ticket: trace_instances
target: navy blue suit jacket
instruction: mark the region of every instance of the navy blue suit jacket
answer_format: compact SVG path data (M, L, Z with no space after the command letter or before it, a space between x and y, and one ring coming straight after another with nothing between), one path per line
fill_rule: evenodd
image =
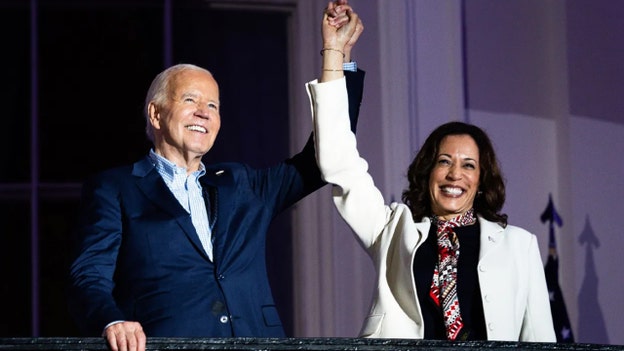
M315 159L312 136L302 151L293 157L267 169L255 169L241 163L229 163L206 166L208 172L200 180L204 191L210 222L214 224L212 237L214 260L210 261L203 249L189 215L178 202L147 157L131 165L102 172L84 183L80 217L77 228L76 257L70 269L69 303L71 311L79 327L88 335L100 335L107 324L117 320L140 321L147 336L182 337L284 337L284 330L274 303L266 271L265 248L267 230L272 219L283 210L323 185ZM364 72L347 73L352 126L354 130L362 96Z

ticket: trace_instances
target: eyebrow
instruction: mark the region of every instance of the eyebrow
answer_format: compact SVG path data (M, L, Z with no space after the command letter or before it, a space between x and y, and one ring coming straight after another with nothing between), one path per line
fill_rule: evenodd
M195 97L199 96L199 94L190 92L184 92L186 93L182 93L181 96L182 98L187 97Z
M478 160L474 158L470 157L466 157L461 159L464 161L471 161L478 162ZM437 156L439 157L444 156L452 159L453 158L450 154L442 153L441 153Z
M193 92L184 92L186 93L182 93L181 96L182 98L187 97L199 97L203 94L199 93ZM219 104L219 100L215 100L210 98L205 101L208 102Z

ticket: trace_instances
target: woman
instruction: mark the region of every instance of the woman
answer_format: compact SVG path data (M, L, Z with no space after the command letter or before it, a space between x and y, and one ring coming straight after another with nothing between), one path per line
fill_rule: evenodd
M356 139L349 126L347 93L340 66L342 57L331 47L341 47L339 42L325 39L323 65L320 82L314 81L307 84L315 126L317 161L326 181L333 184L333 198L338 210L373 260L377 271L377 285L369 316L364 323L360 336L378 338L416 338L458 340L494 340L556 342L543 268L536 237L523 229L507 224L507 216L500 213L505 199L505 188L492 145L487 135L479 127L459 122L443 124L430 135L408 169L409 188L403 192L403 203L386 204L369 173L366 161L360 157L356 147ZM326 32L336 31L327 18L323 22L324 38L336 38Z

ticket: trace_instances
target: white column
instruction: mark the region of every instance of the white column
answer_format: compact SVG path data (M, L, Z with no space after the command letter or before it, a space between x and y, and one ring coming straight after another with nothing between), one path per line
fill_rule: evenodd
M417 150L431 131L441 124L453 120L465 120L463 51L462 34L462 5L461 0L418 0L408 2L408 12L411 35L407 43L410 49L409 55L410 59L409 65L412 89L409 103L411 113L410 117L414 122L412 126L416 133L412 140L412 149Z

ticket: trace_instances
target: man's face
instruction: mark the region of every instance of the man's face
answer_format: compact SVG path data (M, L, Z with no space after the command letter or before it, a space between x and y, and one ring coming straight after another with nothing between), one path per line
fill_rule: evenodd
M154 128L155 142L155 147L168 158L175 162L178 157L185 159L194 158L200 158L212 148L220 127L219 96L218 84L209 72L194 70L186 70L178 73L171 78L168 95L164 104L152 104L150 108L150 120Z

